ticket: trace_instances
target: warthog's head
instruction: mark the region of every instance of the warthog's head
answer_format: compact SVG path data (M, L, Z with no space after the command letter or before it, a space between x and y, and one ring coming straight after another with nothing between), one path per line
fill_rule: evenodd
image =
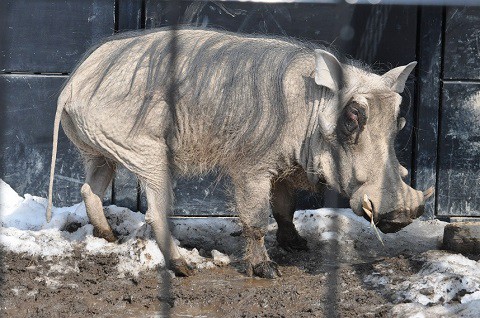
M315 84L328 88L328 95L335 101L326 103L319 120L325 142L321 154L313 158L313 167L320 167L320 173L328 183L350 198L350 205L355 213L375 222L379 229L384 232L395 232L409 224L423 213L425 197L423 193L414 189L402 180L408 176L408 170L400 164L395 154L394 143L397 133L405 126L405 119L399 116L401 97L406 81L417 62L395 68L380 76L352 65L342 64L331 54L322 50L316 50ZM372 209L371 213L366 212L362 207L366 200ZM318 101L321 110L322 101Z

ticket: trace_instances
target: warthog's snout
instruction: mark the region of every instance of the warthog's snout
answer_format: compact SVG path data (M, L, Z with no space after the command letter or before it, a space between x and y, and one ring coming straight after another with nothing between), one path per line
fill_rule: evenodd
M378 215L378 220L377 227L384 233L393 233L398 231L408 225L416 218L420 217L425 211L425 201L432 196L434 192L434 188L432 187L423 192L417 191L418 195L421 199L421 203L413 209L409 208L403 208L392 211L382 215Z
M408 225L412 222L414 218L421 216L424 212L424 205L420 205L415 209L412 210L408 208L400 209L389 212L385 214L381 215L376 226L384 233L393 233L398 231Z
M406 204L402 207L385 213L379 212L376 208L377 205L366 195L365 195L362 203L363 217L368 220L373 222L383 233L393 233L400 230L411 223L412 223L413 219L417 218L423 214L425 210L424 206L426 201L434 192L433 188L430 188L422 193L411 188L409 200L410 204Z

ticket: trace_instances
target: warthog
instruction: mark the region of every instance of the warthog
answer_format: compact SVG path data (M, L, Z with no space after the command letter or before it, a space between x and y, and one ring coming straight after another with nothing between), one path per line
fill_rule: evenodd
M54 130L54 138L47 219L51 218L52 188L60 120L66 134L85 158L86 181L81 190L89 219L99 236L111 241L116 239L104 215L101 200L119 162L142 180L148 202L146 221L152 228L159 246L166 257L168 266L178 274L188 275L190 271L173 241L167 223L167 217L172 205L172 177L203 174L214 168L232 179L234 199L246 242L245 258L248 274L272 278L280 274L275 263L270 260L263 242L271 210L279 226L277 238L280 244L288 248L306 249L306 242L296 231L292 221L294 209L293 189L297 187L314 188L320 182L325 182L350 198L351 207L356 214L366 216L362 208L363 194L368 194L373 210L374 221L383 232L395 231L407 225L423 211L424 195L410 187L401 179L409 173L398 161L394 149L394 139L406 120L398 117L402 91L415 62L395 68L380 76L359 63L351 61L340 62L333 54L312 45L286 39L240 35L212 30L182 28L175 30L163 29L114 37L91 50L70 77L59 97Z

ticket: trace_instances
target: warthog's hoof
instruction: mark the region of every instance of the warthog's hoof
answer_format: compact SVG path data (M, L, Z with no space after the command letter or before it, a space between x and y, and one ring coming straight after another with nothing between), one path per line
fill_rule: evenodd
M117 241L117 237L115 235L111 230L105 230L103 231L96 228L94 228L93 233L94 236L97 237L102 238L106 240L111 243Z
M191 266L183 259L182 258L178 258L178 259L171 260L169 265L169 269L173 271L176 276L185 277L191 276L193 274L193 270Z
M297 233L295 233L291 235L286 235L282 233L284 232L278 233L277 231L277 241L280 247L284 249L289 252L298 251L308 251L309 249L307 245L307 240L302 237Z
M254 264L248 264L247 270L247 274L248 276L252 276L254 275L263 278L274 279L274 278L282 276L277 264L275 262L271 261L265 261L258 264L252 265Z

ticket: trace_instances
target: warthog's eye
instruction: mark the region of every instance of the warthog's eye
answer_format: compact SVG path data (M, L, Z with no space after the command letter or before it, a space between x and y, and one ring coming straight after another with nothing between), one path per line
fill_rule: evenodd
M360 132L363 128L366 122L366 116L364 107L359 104L355 102L351 102L344 108L343 117L343 127L344 125L343 133L346 135L351 135L356 132Z
M352 106L348 105L346 110L345 113L345 126L346 130L348 133L352 133L359 127L358 118L359 114L358 109Z

